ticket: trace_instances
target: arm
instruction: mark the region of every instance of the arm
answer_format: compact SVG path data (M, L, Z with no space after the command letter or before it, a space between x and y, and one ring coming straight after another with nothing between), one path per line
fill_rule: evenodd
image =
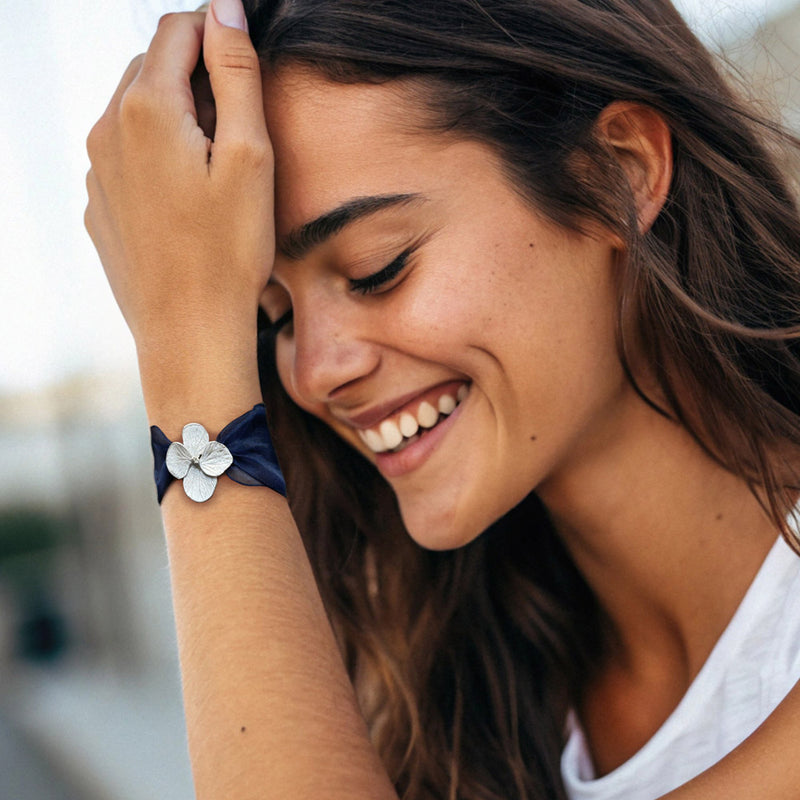
M734 750L719 762L686 784L664 796L661 800L751 800L756 797L765 800L795 800L800 794L800 761L797 738L800 731L800 684L797 684L761 726Z
M260 401L255 349L257 302L271 267L274 246L271 151L263 117L258 61L245 31L221 25L212 13L171 15L163 19L147 54L133 61L110 105L90 135L87 224L119 304L135 338L148 417L174 441L187 421L202 422L213 438L225 424ZM394 791L370 743L286 500L267 488L243 487L223 476L209 502L195 505L176 485L167 492L162 506L173 588L189 742L197 795L201 800L291 798L396 798ZM189 80L202 45L217 105L216 129L213 144L198 126Z

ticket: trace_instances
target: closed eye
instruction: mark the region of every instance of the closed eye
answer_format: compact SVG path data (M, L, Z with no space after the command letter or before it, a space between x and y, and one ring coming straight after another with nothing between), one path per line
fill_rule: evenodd
M410 256L415 248L409 247L401 253L386 266L377 272L363 278L349 280L351 290L364 295L374 293L397 277L406 265Z

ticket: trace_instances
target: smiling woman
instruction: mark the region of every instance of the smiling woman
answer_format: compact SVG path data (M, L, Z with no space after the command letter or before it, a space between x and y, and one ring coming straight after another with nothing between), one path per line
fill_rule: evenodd
M407 531L425 547L452 548L470 541L538 486L581 433L598 424L596 417L618 410L621 393L634 392L619 366L614 335L613 255L608 236L571 235L541 217L509 182L493 149L484 144L410 129L403 122L418 104L392 84L343 86L290 67L264 81L267 123L275 150L278 253L263 303L272 319L287 320L283 307L293 307L291 326L282 324L276 335L276 361L281 382L295 404L317 417L372 460L394 489ZM415 442L405 446L400 428L402 416ZM566 410L563 397L576 398Z
M402 798L654 798L676 789L680 798L791 796L800 778L793 755L800 672L800 562L791 517L799 485L800 220L788 184L768 154L775 142L793 143L739 102L667 0L444 0L434 3L303 0L248 3L247 18L237 0L214 0L209 13L165 17L146 56L134 61L90 139L88 226L136 341L149 416L172 440L192 421L214 435L263 396L289 497L220 479L202 507L169 490L162 503L173 579L189 733L198 796ZM234 468L255 474L272 451L224 428ZM216 109L198 117L192 92L201 42Z

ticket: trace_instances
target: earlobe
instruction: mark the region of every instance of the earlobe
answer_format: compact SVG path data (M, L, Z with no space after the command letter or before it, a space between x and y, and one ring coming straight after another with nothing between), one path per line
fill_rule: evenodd
M652 108L637 103L618 101L607 106L599 116L596 125L598 136L612 148L627 176L636 204L640 232L644 233L650 228L660 212L667 198L672 176L672 146L670 129L662 115Z

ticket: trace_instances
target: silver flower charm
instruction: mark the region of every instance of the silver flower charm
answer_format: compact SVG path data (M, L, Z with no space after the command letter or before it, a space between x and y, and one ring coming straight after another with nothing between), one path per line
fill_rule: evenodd
M183 479L184 491L189 498L197 502L204 502L213 495L217 482L217 477L223 474L233 462L233 458L228 448L219 442L209 440L209 434L200 423L189 423L183 427L183 442L172 442L167 450L166 459L166 466L171 475L178 479Z

